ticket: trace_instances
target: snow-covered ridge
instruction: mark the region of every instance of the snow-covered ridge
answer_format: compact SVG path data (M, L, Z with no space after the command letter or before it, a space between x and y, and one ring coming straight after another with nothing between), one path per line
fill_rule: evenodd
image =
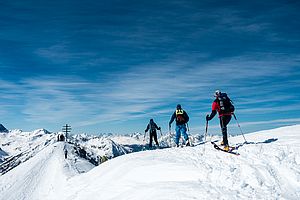
M243 136L229 137L230 145L237 145L240 155L238 156L219 151L213 148L210 143L200 143L193 147L155 149L157 150L148 150L116 157L90 170L83 170L83 175L78 172L87 167L87 163L76 156L73 145L68 144L69 158L64 160L63 154L64 142L52 142L30 159L16 167L0 177L0 199L58 199L75 200L88 199L115 200L128 199L135 200L146 199L171 200L178 199L182 200L189 199L293 199L300 199L300 125L299 125L258 132L244 135L248 143L244 143ZM117 136L97 137L88 136L83 139L78 138L78 143L82 142L88 148L95 145L95 151L101 151L112 144L119 144L127 150L131 147L142 142L142 138L138 137ZM168 142L168 136L162 136L160 142ZM211 139L216 140L221 139L216 136ZM36 169L41 169L41 173Z
M0 149L1 147L0 154L0 174L3 174L7 172L17 166L21 163L26 161L31 158L44 148L55 141L55 135L44 129L39 129L32 132L24 132L21 130L13 130L6 133L0 133Z
M129 135L121 135L105 134L96 136L84 134L70 135L67 142L73 145L74 151L77 155L87 160L96 166L110 159L126 154L141 151L148 149L148 145L149 137L144 138L144 135L140 133L136 133ZM44 129L40 129L30 132L25 132L19 129L15 129L4 133L0 133L0 174L3 174L17 166L21 163L26 161L47 146L58 141L59 136L63 134L62 132L56 133L52 133ZM170 147L173 141L170 135L163 135L159 137L160 148ZM199 138L191 136L191 140L199 143Z
M105 163L82 175L71 179L66 189L70 192L61 199L69 199L71 196L73 200L86 199L108 199L112 200L129 199L134 200L147 199L171 200L178 199L182 200L189 199L282 199L300 199L300 125L293 126L258 132L245 135L248 144L243 144L244 140L242 136L232 137L229 140L231 144L239 144L239 156L233 155L216 150L208 143L193 147L161 149L153 151L145 151L133 154L122 156ZM219 139L215 137L212 139Z

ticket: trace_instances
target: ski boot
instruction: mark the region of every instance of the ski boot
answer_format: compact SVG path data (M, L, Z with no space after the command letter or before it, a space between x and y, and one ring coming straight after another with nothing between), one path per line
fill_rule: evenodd
M224 147L224 151L227 151L227 153L230 149L228 145L225 145Z
M187 140L185 144L185 146L191 146L189 140Z

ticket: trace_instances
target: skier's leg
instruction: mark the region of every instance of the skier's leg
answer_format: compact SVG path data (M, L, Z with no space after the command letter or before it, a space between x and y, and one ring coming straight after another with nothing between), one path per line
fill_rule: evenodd
M188 137L187 132L186 134L187 129L185 125L182 125L181 132L182 135L186 143L187 143L189 138Z
M227 115L229 116L224 116L226 117L225 120L225 125L227 128L227 126L231 120L232 116L231 118L231 115Z
M224 116L223 124L226 129L226 134L227 144L228 146L228 131L227 126L229 123L231 119L231 115L228 115Z
M150 148L152 147L153 134L151 130L149 135L150 135L149 149Z
M157 132L155 130L154 135L154 141L155 141L157 146L159 146L158 140L157 137Z
M222 132L223 138L223 140L224 146L228 146L227 131L227 126L226 126L227 124L225 122L225 117L227 116L221 116L220 119L220 124Z

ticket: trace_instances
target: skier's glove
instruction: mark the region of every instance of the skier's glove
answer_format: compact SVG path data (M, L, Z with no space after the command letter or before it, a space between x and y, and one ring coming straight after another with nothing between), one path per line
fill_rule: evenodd
M210 121L211 119L209 115L207 113L206 117L206 121Z

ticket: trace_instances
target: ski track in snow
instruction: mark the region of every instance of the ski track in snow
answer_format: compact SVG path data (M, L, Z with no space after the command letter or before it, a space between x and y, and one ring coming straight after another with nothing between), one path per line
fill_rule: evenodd
M78 200L94 199L107 200L181 200L204 199L234 199L260 199L269 200L280 199L296 200L300 199L300 125L258 132L244 135L249 144L243 144L244 140L242 136L230 137L228 141L232 144L240 144L238 151L241 155L237 156L214 149L210 143L199 145L194 147L172 148L144 151L121 156L108 161L83 174L78 175L86 165L71 155L66 161L63 157L63 143L56 143L44 149L28 161L20 165L6 174L0 177L0 199L6 200L17 199L45 199ZM72 147L68 147L70 152Z

